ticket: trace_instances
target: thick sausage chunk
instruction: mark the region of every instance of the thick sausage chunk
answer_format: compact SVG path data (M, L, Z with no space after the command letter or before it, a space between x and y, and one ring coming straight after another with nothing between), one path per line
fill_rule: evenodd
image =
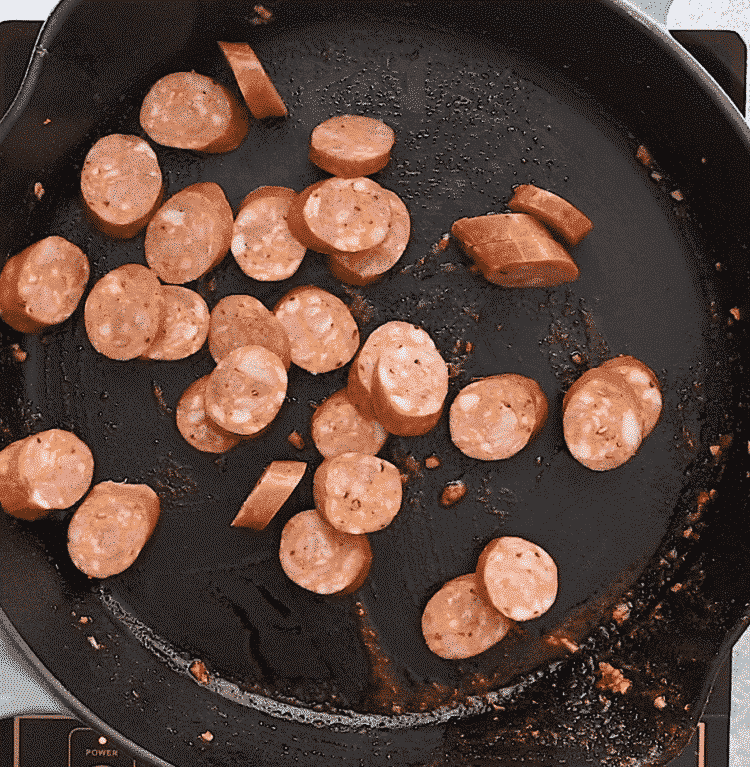
M347 594L356 591L364 582L367 577L372 560L372 551L366 536L350 534L336 530L314 510L307 510L297 514L288 521L282 531L279 555L282 568L287 576L295 583L301 587L318 594Z
M335 529L352 534L372 533L381 530L391 523L400 509L402 500L402 486L400 473L394 465L378 457L354 452L349 452L325 459L315 472L313 484L313 493L316 509Z
M107 481L95 486L71 518L68 529L68 551L74 565L91 578L104 578L121 573L133 564L154 531L160 515L160 502L158 496L149 486L141 484L123 484Z
M121 238L131 238L145 227L163 201L164 185L156 153L145 140L137 136L112 134L99 139L87 153L81 175L81 191L89 215L97 227L110 236Z
M572 456L583 465L593 470L602 471L617 468L633 457L641 443L643 435L638 401L622 377L615 371L596 368L587 372L572 385L563 400L563 428L565 441Z
M264 530L277 513L287 501L301 480L306 470L307 464L303 462L291 461L273 461L265 470L241 508L231 525L235 527L248 527L258 531Z
M263 346L241 346L222 359L210 375L205 394L206 413L217 425L229 432L246 436L256 436L272 422L283 404L287 388L287 373L278 356Z
M536 382L526 377L514 374L504 374L485 378L470 384L462 389L452 404L449 413L449 425L452 442L467 456L481 460L492 460L507 459L519 452L541 428L546 420L548 409L546 397Z
M548 610L556 600L558 587L557 567L553 559L544 549L529 541L518 537L505 536L490 541L480 555L476 571L479 588L491 604L504 615L514 621L525 621L538 617Z
M488 602L481 593L475 573L471 573L448 581L430 598L423 612L421 624L425 641L432 652L445 659L461 659L475 656L485 651L504 638L512 623Z
M0 504L5 512L14 516L23 516L28 502L26 489L21 481L18 469L18 458L25 440L18 440L13 442L0 451Z
M311 134L309 152L309 160L336 177L351 178L370 175L382 169L388 162L396 138L393 129L379 119L356 115L345 114L330 118L314 128Z
M297 195L290 205L287 221L293 236L307 247L325 254L354 253L371 249L383 242L388 233L391 216L391 209L385 189L365 176L349 179L334 177L315 183Z
M388 432L402 436L412 436L426 434L436 425L441 415L448 390L448 367L437 350L426 346L404 346L396 349L390 348L383 351L378 361L373 382L373 407L376 418Z
M37 333L49 327L62 323L72 315L81 300L88 281L90 268L87 256L76 246L61 237L50 236L28 247L8 260L0 274L0 315L5 322L17 331L24 333Z
M179 431L188 443L200 451L210 453L223 453L238 445L242 437L222 429L211 419L207 417L205 407L205 390L210 375L206 375L192 383L185 391L179 399L176 410L176 424Z
M651 432L658 421L662 408L662 398L658 380L654 372L642 362L631 356L621 356L606 361L600 366L600 370L614 370L623 377L638 401L640 408L643 439Z
M513 197L508 203L508 207L515 212L530 214L557 234L569 245L573 246L579 243L593 228L593 224L583 213L570 203L557 195L529 184L516 186Z
M273 312L284 328L291 344L291 360L298 366L314 374L329 372L343 366L353 358L359 346L359 333L357 324L347 306L336 296L316 286L301 286L287 293L276 305Z
M362 415L351 402L345 389L341 389L326 399L315 411L311 420L311 434L316 447L324 457L328 458L344 453L352 452L375 455L380 451L388 438L388 434L378 422Z
M208 337L210 314L205 300L196 292L180 286L166 285L160 287L163 302L162 319L154 340L141 357L154 360L181 360L199 351Z
M162 319L163 303L160 282L153 271L140 264L127 264L109 272L95 284L86 300L84 311L85 326L89 340L97 351L110 359L121 360L131 360L145 353L156 337Z
M234 223L231 249L236 262L246 275L259 281L278 281L290 278L299 269L307 249L292 236L287 223L287 214L292 201L296 196L296 191L284 187L266 186L253 191L243 200Z
M276 354L281 360L287 371L291 364L291 345L285 329L276 317L259 300L247 295L230 295L220 300L211 312L208 341L210 353L217 363L233 350L242 346L256 345L263 346Z
M488 281L504 287L551 287L577 279L579 270L572 258L543 225L531 216L523 213L491 214L474 218L460 219L453 224L451 231L474 261Z
M190 185L173 196L159 209L148 225L144 243L146 261L164 283L183 284L198 279L219 264L230 250L234 220L231 208L221 188L212 181Z
M364 251L353 253L332 253L328 255L328 266L335 277L345 283L358 286L368 285L380 278L399 261L409 241L411 229L410 217L406 206L398 196L389 190L384 190L391 210L391 219L386 237L379 245Z
M247 43L235 43L219 42L218 44L233 72L244 99L252 114L257 119L262 119L268 117L283 117L287 115L288 111L283 101L257 56Z
M236 148L246 136L249 125L246 109L226 88L208 77L194 72L177 72L165 76L154 84L144 99L140 113L140 124L151 139L161 145L210 153L228 152Z

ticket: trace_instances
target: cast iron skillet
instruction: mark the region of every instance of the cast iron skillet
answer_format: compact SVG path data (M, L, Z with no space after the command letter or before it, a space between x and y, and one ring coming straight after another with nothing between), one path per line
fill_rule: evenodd
M301 189L324 175L306 160L306 141L315 123L342 111L379 115L399 136L390 165L374 178L403 197L413 217L413 237L399 266L381 284L351 292L333 280L314 252L288 282L259 284L243 276L230 257L196 287L212 307L224 294L250 292L269 306L296 284L315 283L344 298L357 313L362 336L389 319L408 318L426 327L453 368L449 400L475 376L514 371L537 379L551 402L550 421L536 442L510 461L480 465L451 447L445 420L425 438L392 439L382 453L407 475L404 508L389 529L371 537L375 558L368 583L352 598L321 598L297 588L283 576L276 557L281 526L296 511L312 507L311 478L320 458L312 446L298 452L285 438L295 428L307 437L311 406L344 384L347 369L317 377L291 370L288 402L267 437L216 459L187 447L174 426L174 405L187 384L213 367L206 349L180 363L113 363L95 354L86 338L80 309L60 328L28 338L2 327L2 444L52 426L73 430L90 445L97 459L95 478L149 483L162 497L163 520L135 566L108 582L89 582L70 565L64 544L70 510L33 524L0 515L0 598L3 626L77 714L152 764L199 765L260 764L539 765L653 765L677 755L690 737L718 665L746 624L750 589L747 375L739 350L747 343L750 138L741 117L711 79L664 34L627 4L615 2L268 2L268 24L246 2L79 2L63 2L44 28L22 92L0 126L0 250L9 255L50 233L65 236L89 253L93 281L122 262L143 262L142 237L116 243L91 230L81 216L76 187L82 159L95 138L112 131L140 133L138 107L150 84L167 72L194 68L234 87L214 41L249 40L290 108L288 119L255 123L238 151L213 157L157 147L170 194L197 180L218 181L234 206L257 185L276 184ZM524 536L550 550L560 569L561 589L554 608L476 659L443 662L425 648L418 625L424 604L444 581L473 569L482 546L502 533ZM514 185L528 181L558 192L588 213L596 229L573 253L582 270L579 281L553 290L503 291L475 276L457 246L432 248L457 217L504 210ZM619 353L633 354L656 370L665 394L664 416L635 459L614 472L592 473L571 460L559 427L562 394L583 370ZM260 536L228 525L264 466L276 457L309 461L309 473L272 525ZM436 502L445 483L461 478L469 489L464 501L446 510ZM656 166L646 169L635 157L640 144L649 148ZM201 685L188 670L200 658L209 682ZM443 468L427 472L419 463L435 451ZM623 672L618 687L601 663ZM16 342L28 355L23 363L12 356Z

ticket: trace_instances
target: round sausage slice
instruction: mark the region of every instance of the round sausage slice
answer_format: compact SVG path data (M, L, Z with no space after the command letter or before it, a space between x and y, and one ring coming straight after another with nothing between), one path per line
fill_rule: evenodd
M292 201L296 196L296 191L284 187L266 186L253 191L243 200L234 223L231 250L238 265L246 275L259 281L278 281L287 279L295 273L301 264L307 249L292 236L287 223L287 214Z
M164 76L153 85L144 99L140 112L140 124L151 139L160 145L211 153L227 152L236 148L246 136L249 126L247 110L227 89L209 77L192 72L177 72Z
M436 425L441 415L448 390L448 367L436 349L423 345L384 349L380 355L373 380L373 408L376 418L389 433L404 436L424 435Z
M614 358L602 363L600 370L613 370L622 376L636 397L640 407L643 439L651 432L658 421L662 408L662 397L658 380L654 372L642 362L631 356L627 355Z
M287 384L286 370L278 356L263 346L241 346L222 359L210 375L205 393L206 413L217 425L229 432L246 436L256 436L271 423L280 409L286 396Z
M391 219L386 237L382 243L368 250L355 253L332 253L328 255L328 267L336 278L348 284L358 286L369 285L381 277L399 261L409 242L411 227L409 212L402 200L394 193L389 190L384 190L391 210Z
M316 286L302 286L292 290L279 300L273 311L288 336L291 346L291 360L298 366L314 374L329 372L343 366L353 358L359 346L359 331L355 320L347 306L336 296Z
M257 119L262 119L268 117L283 117L287 115L288 111L283 101L257 56L247 43L237 43L217 42L232 70L244 99L252 114Z
M639 405L633 393L622 377L614 370L596 368L586 372L570 388L563 399L563 428L565 441L572 456L583 465L595 471L611 470L622 465L634 456L641 443L643 435Z
M13 516L24 518L24 512L28 502L26 489L20 479L18 467L18 458L25 440L16 440L0 451L0 504L5 512Z
M276 317L259 300L247 295L230 295L220 300L211 312L208 338L209 350L212 356L217 363L233 350L242 346L257 345L266 347L280 358L287 371L291 364L291 345L285 329Z
M553 605L557 597L558 583L557 567L551 556L543 549L530 541L518 537L504 536L490 541L480 554L476 572L479 587L486 599L502 614L514 621L524 621L539 617Z
M154 531L160 515L160 502L158 496L149 486L141 484L123 484L107 481L95 486L71 518L68 529L68 551L74 565L91 578L104 578L121 573L133 564Z
M306 470L307 464L303 462L291 461L273 461L264 471L235 518L230 525L237 527L248 527L257 531L264 530L277 513L287 501L301 480Z
M97 227L111 237L131 238L145 227L162 202L164 190L162 175L156 154L148 143L138 136L112 134L103 137L95 143L86 156L81 175L81 190L88 214Z
M8 260L0 274L0 315L5 322L16 330L23 333L36 333L63 322L70 317L77 307L83 295L88 281L90 268L88 259L81 249L59 236L50 236L26 248Z
M347 383L347 393L350 400L365 418L375 421L375 414L372 408L373 386L374 375L382 350L399 348L403 346L424 346L435 350L435 344L427 332L415 325L401 321L390 321L373 330L358 353L349 371Z
M311 420L311 434L316 448L326 458L350 452L375 455L380 451L388 438L388 434L378 422L363 416L351 402L345 389L341 389L326 399L315 411Z
M84 309L84 319L88 338L97 351L110 359L119 360L130 360L140 356L146 351L156 337L161 321L163 306L160 282L153 271L140 264L126 264L109 272L94 285L87 298Z
M460 659L476 656L503 639L511 625L510 620L500 613L483 597L475 574L471 573L453 579L444 584L429 600L422 615L422 632L429 649L438 656L447 659Z
M400 509L402 500L402 486L400 473L394 465L380 458L355 452L348 452L324 460L315 473L313 483L313 494L316 508L331 525L338 530L355 535L380 531L391 523Z
M536 435L545 423L548 410L547 398L537 383L526 377L514 374L504 374L481 379L463 388L453 402L449 412L449 425L452 442L467 456L481 460L497 460L510 458L524 448L531 438Z
M322 518L316 510L307 510L297 514L288 521L282 531L279 554L281 565L288 578L301 587L318 594L349 594L359 589L367 577L372 560L372 551L366 536L349 534L337 530Z
M356 115L345 114L330 118L314 128L310 136L309 159L319 167L335 176L346 178L351 178L370 175L382 169L389 162L391 150L396 139L394 130L379 119Z
M511 210L532 215L560 236L567 244L572 246L578 244L593 228L593 224L583 213L570 203L552 192L547 191L530 184L515 186L513 198L507 204Z
M148 225L144 244L146 261L164 283L183 284L198 279L219 264L230 250L234 220L231 208L220 186L211 182L190 185L173 196L159 209Z
M205 391L210 375L206 375L192 383L185 391L179 399L176 410L176 424L179 431L187 442L201 452L214 453L223 453L238 445L242 438L221 428L211 419L207 417L205 407Z
M163 303L162 319L154 341L141 356L146 359L159 360L179 360L184 359L199 351L208 337L210 314L205 300L196 292L184 287L164 284L160 289Z

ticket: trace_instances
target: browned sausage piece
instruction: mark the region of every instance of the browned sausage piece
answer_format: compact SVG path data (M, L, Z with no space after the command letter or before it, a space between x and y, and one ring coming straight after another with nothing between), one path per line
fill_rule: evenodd
M279 555L282 568L287 576L295 583L301 587L318 594L347 594L356 591L366 580L372 560L372 551L366 535L354 535L338 531L322 518L316 510L307 510L297 514L288 521L282 531Z
M196 292L184 287L164 284L160 289L163 303L162 319L154 340L145 352L141 356L146 359L159 360L179 360L184 359L200 350L208 337L210 314L205 300Z
M287 372L278 356L263 346L241 346L223 358L209 376L205 394L206 413L218 426L232 433L248 436L256 435L268 426L278 413L286 397L287 383Z
M369 178L361 177L348 179L333 177L316 183L299 193L290 205L287 222L293 236L307 247L325 254L350 253L368 250L382 243L388 233L391 216L391 209L385 189Z
M86 300L84 311L85 326L89 340L97 351L110 359L121 360L131 360L143 354L155 339L161 322L163 303L159 280L153 271L140 264L127 264L109 272L95 284Z
M449 413L449 425L452 442L467 456L481 460L497 460L510 458L521 450L538 432L545 423L548 410L547 398L537 383L526 377L514 374L504 374L488 377L474 382L463 388L452 403Z
M272 312L284 328L291 344L291 359L296 365L314 374L329 372L343 366L353 358L359 346L359 333L357 324L347 306L336 296L316 286L302 286L292 290L279 300Z
M384 190L391 210L391 219L386 237L380 244L365 251L354 253L332 253L328 255L328 266L336 278L350 285L363 286L368 285L380 278L398 262L405 250L410 238L411 224L408 210L402 200L394 193L389 190Z
M573 246L579 243L593 228L593 224L583 213L570 203L552 192L547 191L530 184L516 186L513 197L507 205L511 210L532 215L556 233L569 245Z
M183 284L198 279L219 264L230 250L234 220L231 208L220 186L211 182L190 185L171 197L157 212L148 225L144 243L146 261L164 283Z
M86 156L81 175L81 191L89 215L97 227L110 236L121 238L131 238L145 227L162 202L164 190L162 175L156 154L148 143L138 136L112 134L103 137L95 143Z
M658 380L654 372L642 362L631 356L627 355L614 358L606 361L600 366L601 370L613 370L622 376L635 395L640 407L643 439L651 432L658 421L662 408L662 398Z
M303 462L291 461L273 461L265 470L241 508L231 525L235 527L248 527L258 531L264 530L276 514L286 502L301 480L306 470L307 464Z
M142 484L122 484L105 480L94 487L71 518L68 529L68 551L74 565L91 578L104 578L121 573L133 564L155 529L160 513L160 502L158 496L149 486Z
M378 422L363 416L350 401L346 389L341 389L326 399L315 411L311 420L311 434L316 447L321 454L327 458L349 452L354 452L375 455L380 451L388 438L388 434Z
M557 567L551 556L543 549L530 541L518 537L504 536L490 541L480 554L476 573L479 587L485 597L502 614L514 621L525 621L538 617L548 610L556 600L558 587Z
M23 333L37 333L49 327L62 323L71 316L83 296L89 277L89 262L87 256L76 246L61 237L50 236L28 247L8 260L0 274L0 315L5 322L16 330Z
M249 125L246 108L223 86L206 76L191 72L177 72L165 76L156 82L145 97L140 112L140 124L151 139L160 145L211 153L227 152L236 148L246 136Z
M396 139L394 130L379 119L356 115L345 114L330 118L314 128L310 136L309 160L336 177L351 178L370 175L382 169L389 162L391 150Z
M496 610L481 594L475 573L471 573L453 579L444 584L429 600L422 615L422 632L429 649L438 656L447 659L461 659L475 656L485 651L504 638L511 625L510 620Z
M441 415L448 390L448 367L436 349L423 345L384 349L381 353L374 375L372 404L376 418L388 432L402 436L413 436L427 433L436 425Z
M28 502L26 489L21 481L18 468L18 458L25 440L18 440L13 442L0 451L0 504L5 512L17 517L26 507Z
M640 445L643 437L639 404L635 396L623 378L614 370L596 368L586 372L570 388L563 399L563 428L565 441L572 456L583 465L593 470L602 471L617 468L634 456Z
M206 375L192 383L185 391L179 399L176 410L176 425L181 434L188 443L200 451L210 453L223 453L238 445L242 437L222 429L211 419L207 417L205 409L205 390L210 375Z
M265 186L251 192L242 202L234 223L231 250L237 263L246 275L259 281L278 281L287 279L295 273L301 264L307 249L293 237L287 224L287 216L290 205L296 194L294 190L283 187Z
M246 103L255 119L262 119L268 117L283 117L287 115L288 111L283 101L257 56L247 43L235 43L219 42L218 44L232 70Z
M402 486L400 472L393 464L375 456L352 452L348 452L324 460L315 472L313 484L313 493L316 509L335 529L352 534L372 533L381 530L391 523L400 509L402 500Z
M291 364L291 345L285 329L276 317L256 298L246 295L230 295L220 300L211 312L208 341L210 353L217 363L233 350L242 346L257 345L266 347L280 358L287 371Z

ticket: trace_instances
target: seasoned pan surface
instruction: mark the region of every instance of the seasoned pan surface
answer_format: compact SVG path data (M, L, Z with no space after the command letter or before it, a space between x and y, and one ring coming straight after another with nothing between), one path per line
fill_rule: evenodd
M25 641L68 691L116 731L170 763L224 764L244 754L291 763L307 743L307 762L376 763L401 753L401 763L484 763L514 731L514 751L542 761L558 750L578 751L559 734L540 739L539 727L561 734L564 721L577 721L602 764L661 758L683 742L722 640L740 617L742 597L711 608L715 586L698 551L744 524L745 500L719 511L718 478L728 470L736 493L744 473L730 459L744 438L736 352L735 301L721 271L739 265L746 232L738 232L722 256L694 197L690 150L673 159L656 137L634 129L618 105L588 94L580 60L526 42L518 5L469 3L460 14L441 6L429 15L425 4L364 5L278 4L271 22L211 3L191 5L181 22L186 43L132 80L112 104L105 96L89 127L54 164L7 252L54 232L88 252L94 281L121 263L143 262L143 236L115 243L87 226L78 198L78 174L90 144L110 131L143 135L136 118L144 93L162 73L193 68L235 88L215 40L249 40L290 108L287 120L255 121L243 146L230 154L207 157L155 146L170 194L198 180L219 182L235 210L246 193L266 183L301 189L325 176L306 160L311 128L334 113L378 115L397 131L392 160L374 179L403 198L412 216L412 238L403 259L381 283L355 291L333 280L320 256L310 251L296 276L281 283L256 283L243 275L231 257L195 287L212 307L225 295L249 292L270 307L293 286L315 283L341 297L354 310L363 338L389 319L409 319L428 330L452 370L449 400L475 377L510 371L537 379L550 401L550 420L538 439L510 461L483 463L466 458L450 443L446 418L424 438L391 438L380 455L398 465L406 479L403 509L390 527L370 537L375 558L368 582L352 597L318 597L287 581L277 560L281 527L295 512L312 507L312 475L320 460L307 432L314 405L344 385L348 368L316 377L292 367L287 402L267 435L218 458L194 451L177 433L173 411L183 389L214 366L206 348L184 362L112 362L97 355L86 338L81 307L69 322L40 337L18 337L3 326L8 392L4 442L53 426L72 430L91 446L97 460L95 480L146 482L161 496L163 515L156 533L133 568L105 582L91 582L72 567L65 548L68 511L32 525L1 518L4 565L1 604ZM552 609L476 659L447 662L428 652L419 624L424 604L444 581L473 570L483 545L498 535L518 535L542 545L558 563L561 591ZM503 290L474 275L457 245L434 247L456 218L503 211L517 183L533 183L563 195L593 219L594 232L572 252L582 272L578 282L552 290ZM664 415L633 461L612 472L591 473L570 458L561 436L561 396L582 371L620 353L635 355L657 372L664 395ZM228 526L263 468L273 459L308 460L308 473L283 510L262 535ZM96 77L98 59L62 35L57 52ZM437 503L445 483L460 479L469 487L465 499L449 509ZM609 755L593 730L598 715L625 745ZM647 169L635 158L638 144L648 141L660 166ZM208 669L209 685L200 687L188 669L199 658ZM626 692L602 672L601 661L624 672ZM537 21L553 23L561 9L539 2ZM662 621L675 620L668 647L658 647ZM299 452L286 438L293 429L304 433L308 447ZM18 341L28 355L23 364L12 360L8 346ZM571 703L600 705L579 719ZM103 694L94 680L109 671L111 688ZM424 457L440 455L441 469L425 470ZM738 540L730 556L745 563L747 554ZM626 28L624 20L609 10L606 22ZM198 737L207 729L216 736L210 745ZM667 573L682 566L684 579Z

